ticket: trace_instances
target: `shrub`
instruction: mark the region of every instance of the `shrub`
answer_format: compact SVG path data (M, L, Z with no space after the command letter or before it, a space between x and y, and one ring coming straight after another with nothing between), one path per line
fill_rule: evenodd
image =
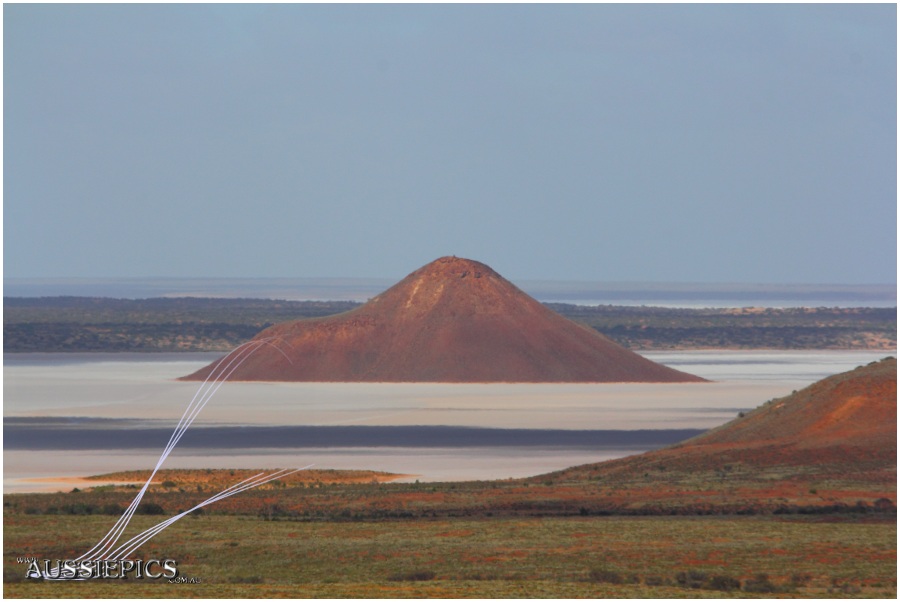
M721 591L731 591L738 590L742 587L740 581L732 577L724 575L715 575L710 578L708 582L708 588L711 589Z
M746 581L743 588L744 591L754 593L775 593L780 589L770 581L767 574L758 574L753 578Z
M79 503L77 504L71 504L61 507L61 513L69 515L88 515L93 514L96 509L94 505Z
M481 572L467 575L463 578L467 580L481 581L494 580L501 579L498 575L490 573L479 573Z
M433 580L437 575L431 571L411 571L413 572L397 573L390 575L387 579L390 581L426 581Z
M874 510L877 512L897 512L893 502L889 499L883 497L878 499L874 503Z
M707 579L706 573L694 570L679 572L676 576L676 581L680 587L694 589L701 589L704 585Z
M845 595L851 595L860 594L861 588L855 585L848 583L840 583L838 579L832 579L832 586L828 590L829 593L839 593Z
M161 515L165 513L163 507L158 504L154 503L147 503L138 507L137 513L147 515Z
M624 577L619 573L609 570L591 570L588 577L589 581L596 583L621 584L625 582Z

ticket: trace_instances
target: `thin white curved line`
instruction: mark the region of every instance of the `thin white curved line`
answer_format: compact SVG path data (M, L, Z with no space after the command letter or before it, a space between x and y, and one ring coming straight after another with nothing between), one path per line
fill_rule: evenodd
M310 468L312 464L296 469L282 469L268 475L260 473L231 486L202 502L148 529L127 541L108 556L109 560L120 560L131 554L150 539L193 511L241 492L257 487L277 479L282 478L303 470Z
M223 373L236 361L241 358L235 369L254 351L259 347L258 342L251 341L236 348L217 363L215 367L206 378L188 405L155 467L140 491L123 514L106 535L92 548L84 554L76 559L76 562L86 558L93 559L98 558L115 544L130 521L153 478L169 455L182 434L194 419L185 424L185 419L188 415L195 417L217 389L206 388L210 378L216 375L212 383L217 383L222 374L217 374L224 360L235 354L222 369ZM242 357L250 346L254 347L249 354ZM198 408L190 409L196 402Z
M233 495L309 468L314 464L310 464L304 467L295 469L282 469L268 475L259 473L227 488L221 492L196 505L190 509L168 519L132 538L104 559L114 561L122 560L156 535L185 516L198 509L215 502ZM48 570L41 573L43 579L65 581L76 580L83 581L89 578L77 577L62 577L62 571L61 567L54 573Z
M240 366L248 358L263 345L271 345L290 362L290 358L276 345L270 341L279 340L279 337L266 337L249 341L237 347L217 362L200 386L185 410L162 453L155 467L140 491L123 514L103 538L89 550L74 560L77 562L89 557L91 560L100 558L114 546L128 525L153 478L186 431L219 388ZM223 498L214 496L198 507ZM227 494L231 495L249 488L245 488Z

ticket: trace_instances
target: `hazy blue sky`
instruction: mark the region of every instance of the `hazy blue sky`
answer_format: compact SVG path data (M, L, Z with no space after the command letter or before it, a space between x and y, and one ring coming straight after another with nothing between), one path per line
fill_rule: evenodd
M704 282L894 283L897 275L896 9L894 5L73 5L5 4L4 13L4 270L6 277L234 276L299 277L338 276L399 278L440 255L454 254L484 261L511 279Z

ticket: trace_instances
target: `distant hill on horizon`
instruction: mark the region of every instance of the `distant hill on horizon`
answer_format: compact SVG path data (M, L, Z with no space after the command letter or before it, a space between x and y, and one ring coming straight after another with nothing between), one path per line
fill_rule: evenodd
M624 348L590 328L558 315L516 287L485 264L456 257L442 257L420 268L361 307L333 316L284 322L261 331L251 342L260 346L231 373L231 380L354 382L696 382L705 380L658 364ZM217 362L183 379L203 380L215 371Z

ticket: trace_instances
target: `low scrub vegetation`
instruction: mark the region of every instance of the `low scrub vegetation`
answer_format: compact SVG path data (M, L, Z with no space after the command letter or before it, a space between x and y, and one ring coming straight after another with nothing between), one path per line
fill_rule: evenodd
M347 311L361 304L348 301L287 301L252 299L158 298L135 300L81 297L57 297L49 298L4 298L4 352L127 351L223 351L232 349L272 324L296 319L325 316ZM547 303L552 310L598 330L624 346L634 349L746 348L787 349L896 349L896 311L892 308L769 308L757 311L729 309L694 309L603 305L591 306Z
M309 522L326 520L347 522L391 519L562 516L600 517L617 516L801 516L896 517L892 482L838 481L846 476L823 472L827 466L810 476L801 471L774 475L764 471L731 468L725 488L716 475L720 468L685 467L666 469L664 482L640 475L618 474L597 476L589 465L580 472L574 469L537 478L487 482L423 483L390 482L396 475L367 471L308 470L205 507L204 514L254 517L268 521ZM133 485L104 485L75 492L15 494L4 497L4 514L43 515L47 514L112 515L129 506L139 488ZM145 496L138 512L171 515L197 505L211 494L260 471L246 470L172 470L164 471ZM147 477L146 470L98 476L100 481L139 481ZM808 486L811 478L820 483L828 479L828 491ZM164 486L167 481L177 483L177 487ZM740 497L731 492L740 488Z

